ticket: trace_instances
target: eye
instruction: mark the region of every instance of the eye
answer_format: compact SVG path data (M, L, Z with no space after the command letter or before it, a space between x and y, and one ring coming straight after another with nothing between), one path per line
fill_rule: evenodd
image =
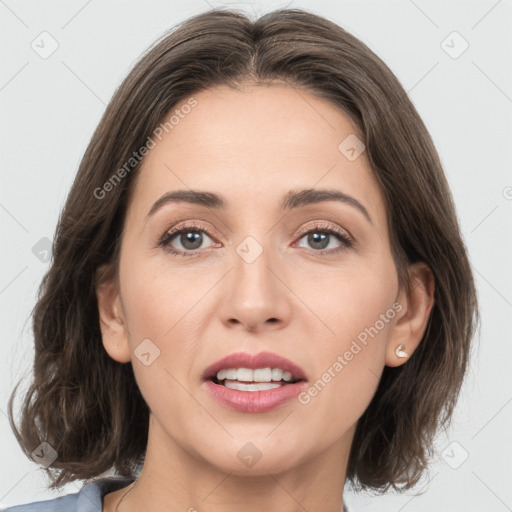
M348 234L339 228L331 225L318 224L304 233L302 235L299 240L305 239L306 243L318 254L333 254L350 247L353 245L352 240ZM333 248L331 243L336 243L336 239L338 241L338 245Z
M167 251L176 256L182 256L186 257L195 255L202 248L204 241L211 238L201 226L194 224L185 226L179 229L175 229L169 232L166 232L160 241L159 245L166 248Z
M165 233L159 242L159 246L163 247L171 254L178 257L189 257L194 256L201 252L204 248L203 244L212 239L201 225L191 224L183 227L173 229ZM330 224L322 224L320 223L307 230L302 231L299 241L304 239L314 253L320 255L337 253L352 246L353 242L352 238L342 229ZM339 245L332 246L337 241ZM216 244L217 247L222 244Z

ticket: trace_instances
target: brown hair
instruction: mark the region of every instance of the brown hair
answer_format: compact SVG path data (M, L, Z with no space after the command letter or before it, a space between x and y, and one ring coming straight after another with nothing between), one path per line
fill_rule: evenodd
M180 24L145 53L114 94L88 146L58 222L53 244L51 266L42 281L33 314L35 348L34 379L23 400L19 430L13 420L13 401L18 384L9 401L9 419L18 441L27 455L45 440L58 452L58 458L47 470L54 489L76 479L88 480L113 469L123 476L133 475L145 456L150 412L136 385L131 364L119 364L109 357L102 344L95 288L97 268L103 264L116 273L124 219L139 164L133 161L127 171L126 165L175 105L197 92L220 84L238 88L246 83L267 84L277 79L326 99L349 115L362 134L368 158L386 203L393 255L401 285L409 285L407 268L413 262L424 261L433 272L435 283L434 305L423 340L404 366L385 367L376 393L358 423L347 468L347 479L360 488L384 492L391 486L402 491L414 485L427 467L436 431L449 423L468 364L470 345L478 320L475 286L449 188L437 153L427 129L395 75L366 45L331 21L300 9L281 9L252 21L236 10L212 9ZM98 193L120 168L125 170L103 199Z

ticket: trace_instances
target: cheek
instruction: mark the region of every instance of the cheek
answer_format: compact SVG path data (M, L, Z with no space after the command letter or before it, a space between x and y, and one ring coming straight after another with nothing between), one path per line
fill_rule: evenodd
M180 328L181 320L200 300L210 285L203 280L198 284L193 275L176 269L167 259L173 256L151 255L133 253L121 262L120 272L121 280L121 292L132 346L140 338L152 337L161 341Z
M186 380L184 369L189 368L191 355L196 349L195 342L198 326L196 315L203 311L200 302L205 293L214 283L216 279L203 276L198 285L198 279L186 272L173 270L171 265L162 257L152 259L145 255L137 255L135 249L128 257L129 250L120 265L121 292L128 333L128 340L132 353L132 364L136 380L140 390L152 410L157 410L163 406L165 411L172 405L175 411L188 397L181 386ZM149 353L149 356L138 358L141 353Z
M314 380L299 401L308 409L315 412L313 416L327 422L331 419L337 430L347 428L363 414L375 392L385 363L385 355L388 341L396 315L400 307L395 300L398 285L393 265L378 264L374 267L368 266L360 270L353 268L330 282L329 287L313 306L329 328L328 335L323 337L323 341L316 344ZM316 338L322 339L318 331Z
M360 336L364 342L365 334L370 328L374 334L374 338L381 340L386 337L391 319L396 315L392 307L397 294L398 282L392 259L383 258L379 261L372 261L356 262L347 267L336 270L318 280L308 280L302 293L309 291L307 298L310 309L322 322L317 322L322 331L322 335L317 338L327 340L319 346L332 348L326 352L331 356L335 352L343 351L349 348L351 341ZM378 335L372 328L377 323ZM384 323L381 321L384 314Z

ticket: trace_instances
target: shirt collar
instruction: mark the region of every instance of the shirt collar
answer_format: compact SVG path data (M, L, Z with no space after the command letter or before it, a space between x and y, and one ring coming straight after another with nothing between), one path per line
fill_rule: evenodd
M109 493L117 490L128 485L134 481L134 478L122 478L104 477L88 484L84 485L78 494L76 512L102 512L103 508L103 497Z

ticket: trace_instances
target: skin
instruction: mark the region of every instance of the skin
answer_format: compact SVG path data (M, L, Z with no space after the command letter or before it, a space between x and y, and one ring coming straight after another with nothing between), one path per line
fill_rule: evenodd
M365 154L350 162L337 148L343 138L358 132L348 117L328 101L276 82L270 86L246 86L241 92L224 86L193 95L199 104L146 155L126 216L120 256L119 281L105 280L97 289L104 348L115 361L132 363L137 383L151 410L146 460L137 484L106 495L103 510L113 512L126 491L133 488L117 509L122 512L141 510L218 512L245 511L290 512L300 510L334 512L341 510L348 457L357 422L371 401L385 365L396 366L407 362L394 353L402 342L409 357L421 341L433 302L434 285L431 272L423 263L410 268L418 286L400 290L390 247L385 205ZM307 405L295 399L266 413L244 413L229 409L213 399L202 384L201 374L208 365L232 352L274 351L303 367L311 385L349 349L357 335L374 324L396 301L403 307ZM332 188L356 198L368 211L371 222L354 206L333 201L304 206L288 213L279 211L281 196L290 190ZM191 257L175 257L157 243L162 236L184 220L201 224L204 242ZM163 193L179 189L209 191L223 195L229 203L225 211L183 203L168 203L147 219L150 208ZM313 221L344 229L356 242L348 248L332 234L327 247L317 248L299 229L323 233ZM236 247L250 234L264 250L250 265L236 253ZM132 352L147 337L160 349L160 356L147 367ZM251 468L243 464L236 453L250 441L263 455ZM176 250L194 252L193 246L178 236L171 243ZM318 255L319 250L341 249L338 253Z

